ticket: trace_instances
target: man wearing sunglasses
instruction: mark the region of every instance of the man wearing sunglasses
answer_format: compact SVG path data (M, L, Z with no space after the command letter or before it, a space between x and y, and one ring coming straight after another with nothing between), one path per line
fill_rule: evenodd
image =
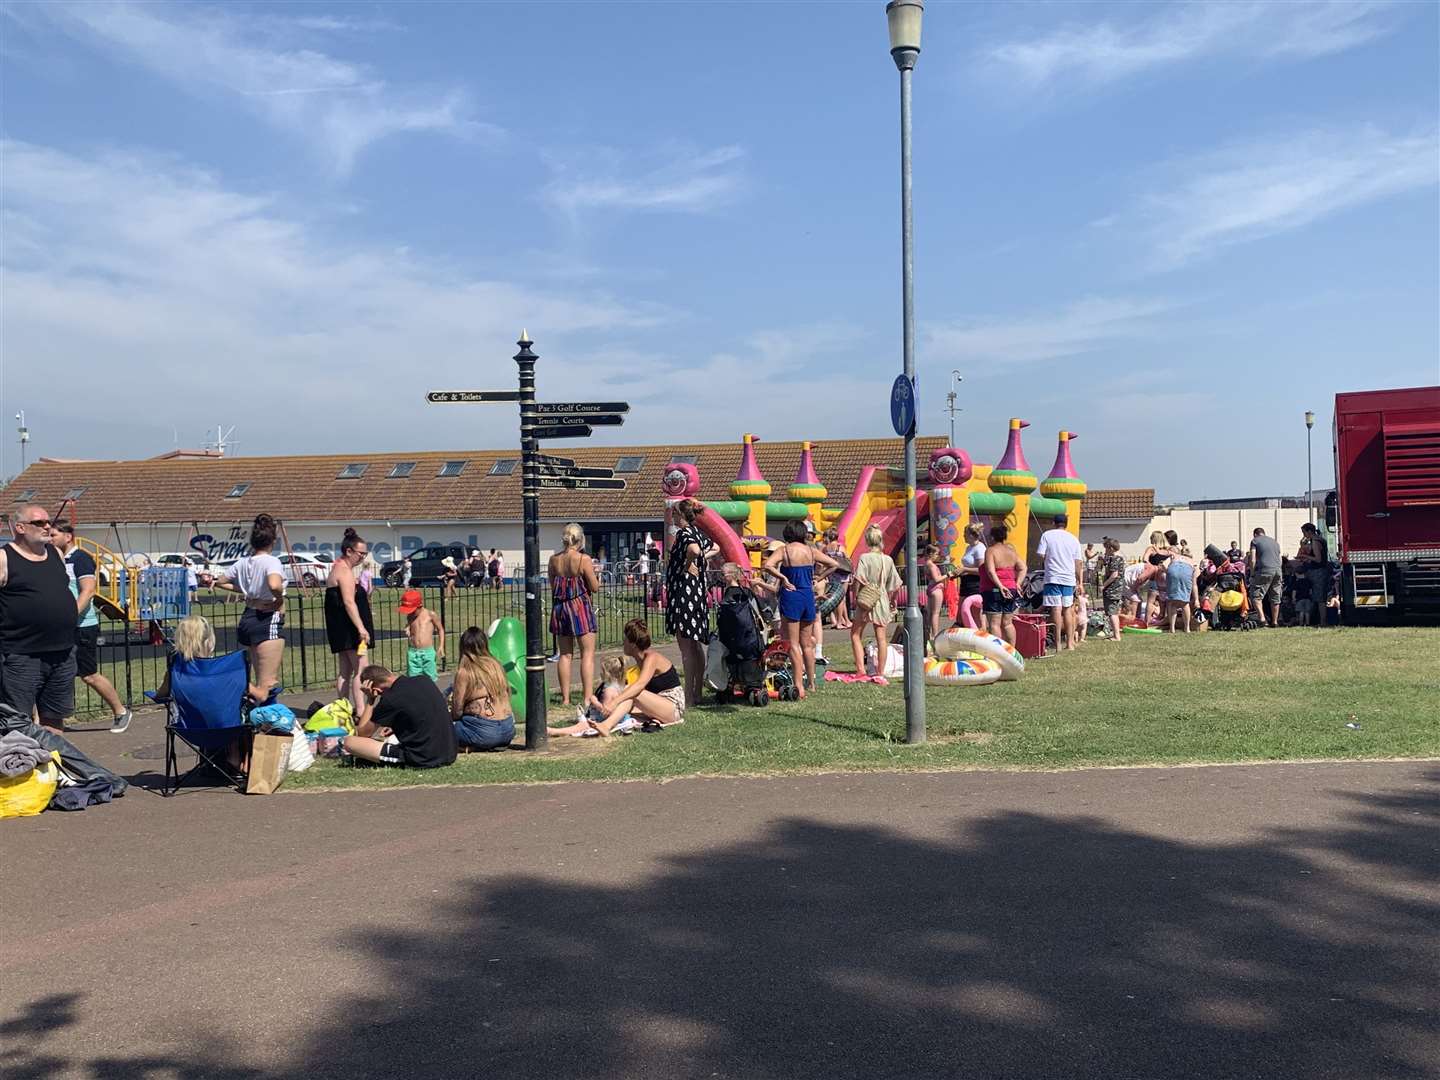
M52 522L44 506L26 505L17 513L14 522L15 540L0 548L0 671L3 675L0 700L27 717L36 709L40 724L62 733L65 718L73 713L76 670L74 654L76 609L64 560L51 544Z

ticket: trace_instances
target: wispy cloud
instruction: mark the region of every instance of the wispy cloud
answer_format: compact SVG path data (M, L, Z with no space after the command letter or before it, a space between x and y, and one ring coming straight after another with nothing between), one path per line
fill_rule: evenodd
M1156 332L1156 317L1179 306L1170 300L1123 298L1088 298L1051 312L1044 312L1021 318L989 320L972 319L926 325L924 354L927 362L946 365L968 361L1000 366L1054 360L1093 352L1121 341L1143 338Z
M749 430L762 437L828 439L890 436L888 411L884 407L894 375L889 369L856 362L867 343L862 329L838 319L769 328L746 334L729 346L697 356L669 356L662 350L604 349L588 358L597 368L609 372L604 381L625 395L645 416L645 441L693 442L699 440L728 441ZM699 406L727 388L744 387L743 429L728 412ZM880 407L811 410L797 421L796 398L813 396L818 385L826 401L851 403L878 402ZM770 477L777 487L789 478Z
M986 50L985 59L996 69L1034 89L1047 88L1063 82L1097 86L1116 82L1153 69L1228 55L1264 59L1316 57L1348 50L1389 33L1401 19L1401 6L1381 0L1237 0L1233 2L1201 2L1155 6L1151 16L1124 21L1066 25L1040 36L997 44Z
M1201 157L1170 163L1161 172L1172 180L1169 187L1136 199L1136 211L1122 216L1122 224L1138 229L1150 248L1152 263L1161 268L1175 267L1232 246L1300 228L1343 211L1440 182L1440 141L1435 130L1398 136L1370 126L1348 130L1318 130L1291 137L1242 142Z
M554 176L541 192L543 201L573 219L585 211L606 210L702 213L732 200L743 186L745 150L734 145L705 150L688 147L665 147L649 153L624 153L612 148L597 148L565 154L546 155Z
M664 308L591 288L545 288L521 281L477 277L409 251L335 241L307 223L314 216L269 195L230 190L211 175L146 155L114 152L90 156L4 140L3 290L0 313L5 353L27 361L3 365L4 396L42 412L48 400L57 432L65 411L53 372L72 369L112 422L123 425L128 452L140 452L155 439L154 379L163 379L169 410L186 415L213 404L218 384L233 417L244 415L249 444L320 451L334 438L325 425L296 425L295 417L364 414L384 425L360 441L388 446L504 444L514 430L475 426L491 417L437 415L422 403L421 391L443 385L449 371L513 382L512 343L522 326L539 336L545 385L582 388L600 378L583 359L586 345L651 331L669 318ZM64 453L117 453L73 425ZM418 364L436 377L432 387L417 378Z
M226 98L282 130L317 147L337 174L346 175L366 146L401 132L427 132L459 137L497 137L501 129L472 119L465 94L456 88L439 91L392 86L371 68L282 40L284 26L307 33L358 28L348 20L313 19L285 23L264 15L250 17L242 11L171 5L141 5L125 3L53 4L23 8L22 19L41 17L68 34L112 52L195 95Z

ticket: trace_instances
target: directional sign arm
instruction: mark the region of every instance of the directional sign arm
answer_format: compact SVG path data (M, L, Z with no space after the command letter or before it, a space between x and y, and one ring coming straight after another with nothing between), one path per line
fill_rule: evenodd
M495 403L519 401L520 395L518 390L491 391L449 390L451 391L433 391L426 394L426 401L433 404L446 403Z
M604 479L612 478L615 470L607 468L596 468L569 466L549 466L542 463L540 467L540 474L544 475L564 477L578 477Z
M567 415L614 413L627 413L630 407L627 402L568 402L548 403L536 402L533 407L537 413L548 417L552 415Z
M547 439L588 437L592 432L592 428L587 424L547 425L528 426L522 423L522 438Z
M560 477L541 475L537 481L539 488L578 490L624 490L628 483L622 479L595 479L576 477Z

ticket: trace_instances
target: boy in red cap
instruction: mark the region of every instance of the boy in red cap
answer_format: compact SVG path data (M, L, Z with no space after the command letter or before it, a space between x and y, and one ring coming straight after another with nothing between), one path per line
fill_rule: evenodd
M438 677L436 656L444 651L445 631L440 619L436 614L425 607L422 592L411 588L403 594L397 610L407 618L407 635L409 643L406 660L407 666L406 674L410 676L427 675L434 679Z

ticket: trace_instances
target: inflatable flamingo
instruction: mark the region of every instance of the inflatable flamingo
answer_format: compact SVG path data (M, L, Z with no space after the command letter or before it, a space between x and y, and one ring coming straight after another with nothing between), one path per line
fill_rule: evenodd
M961 618L964 626L971 629L980 629L981 625L978 620L981 612L982 604L982 598L978 593L967 597L962 601L960 610Z

